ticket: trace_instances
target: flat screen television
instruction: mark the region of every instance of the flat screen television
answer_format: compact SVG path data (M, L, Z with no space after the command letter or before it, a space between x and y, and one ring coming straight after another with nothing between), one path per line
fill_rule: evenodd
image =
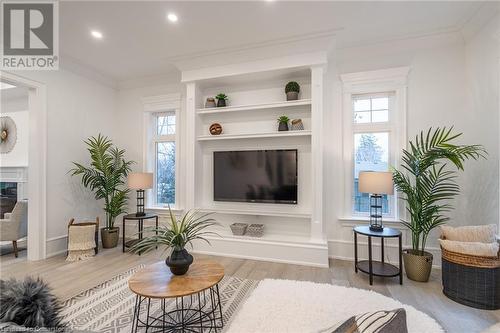
M213 153L214 169L214 201L244 202L288 204L297 204L298 178L298 168L297 149L293 150L263 150L241 151L221 151Z

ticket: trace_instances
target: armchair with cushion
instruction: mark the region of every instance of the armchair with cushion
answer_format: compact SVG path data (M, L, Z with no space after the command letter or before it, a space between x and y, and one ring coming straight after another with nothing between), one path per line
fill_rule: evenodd
M28 203L25 199L17 202L13 209L11 213L4 213L4 219L0 219L0 241L12 241L15 256L17 259L18 255L17 241L27 235L27 215Z

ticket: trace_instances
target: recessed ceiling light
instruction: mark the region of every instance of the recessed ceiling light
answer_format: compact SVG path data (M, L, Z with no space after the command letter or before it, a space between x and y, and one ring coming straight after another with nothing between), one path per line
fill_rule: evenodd
M92 37L96 38L97 39L101 39L103 38L103 34L99 31L95 30L92 30L91 33Z
M178 20L178 16L174 13L168 13L167 17L170 22L177 22Z

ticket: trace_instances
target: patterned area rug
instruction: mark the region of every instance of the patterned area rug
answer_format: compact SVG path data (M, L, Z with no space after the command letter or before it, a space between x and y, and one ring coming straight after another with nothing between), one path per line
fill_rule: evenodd
M74 330L89 332L106 332L110 333L127 332L131 332L131 326L135 299L135 295L128 289L128 278L136 271L145 266L141 265L115 277L64 302L64 316L68 320L70 327ZM227 276L219 283L219 287L225 328L227 328L234 314L239 307L257 285L258 281L237 278L231 276ZM167 303L167 308L172 307L176 304L172 302ZM159 303L151 310L154 311L159 311Z

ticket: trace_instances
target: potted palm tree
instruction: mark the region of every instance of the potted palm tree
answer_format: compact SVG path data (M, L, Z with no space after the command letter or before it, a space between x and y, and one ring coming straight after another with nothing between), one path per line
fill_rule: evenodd
M401 198L406 202L406 210L409 216L409 220L402 220L401 223L411 230L412 248L403 251L403 257L406 274L409 279L422 282L428 281L432 266L432 254L425 250L427 238L431 230L447 222L449 218L445 214L453 209L448 201L460 193L460 187L456 182L457 170L464 170L464 161L470 159L476 160L487 155L482 145L460 145L453 143L463 133L453 133L453 127L449 128L429 129L425 135L423 131L416 137L414 142L410 141L408 150L404 149L402 159L401 170L393 169L393 178L396 189L402 194ZM447 162L451 162L455 166L456 170L448 168Z
M113 248L117 246L119 234L119 228L114 226L116 217L126 212L129 189L125 185L128 173L132 170L130 167L133 162L124 160L125 151L114 146L111 140L99 134L97 137L90 137L85 143L90 154L91 161L90 165L86 166L76 162L72 162L75 167L70 170L71 176L81 176L82 185L94 192L96 200L104 200L104 209L106 216L106 226L101 229L101 239L104 248Z
M131 251L135 253L145 253L157 248L159 246L165 246L165 251L169 250L170 253L165 260L166 264L174 275L184 275L188 270L193 261L193 257L186 249L187 245L192 246L193 240L199 240L204 241L210 244L206 236L218 234L205 229L218 224L214 219L209 217L212 213L202 214L195 210L189 211L181 218L178 220L169 207L170 223L167 225L163 225L156 228L146 228L145 231L151 234L135 244L131 247Z

